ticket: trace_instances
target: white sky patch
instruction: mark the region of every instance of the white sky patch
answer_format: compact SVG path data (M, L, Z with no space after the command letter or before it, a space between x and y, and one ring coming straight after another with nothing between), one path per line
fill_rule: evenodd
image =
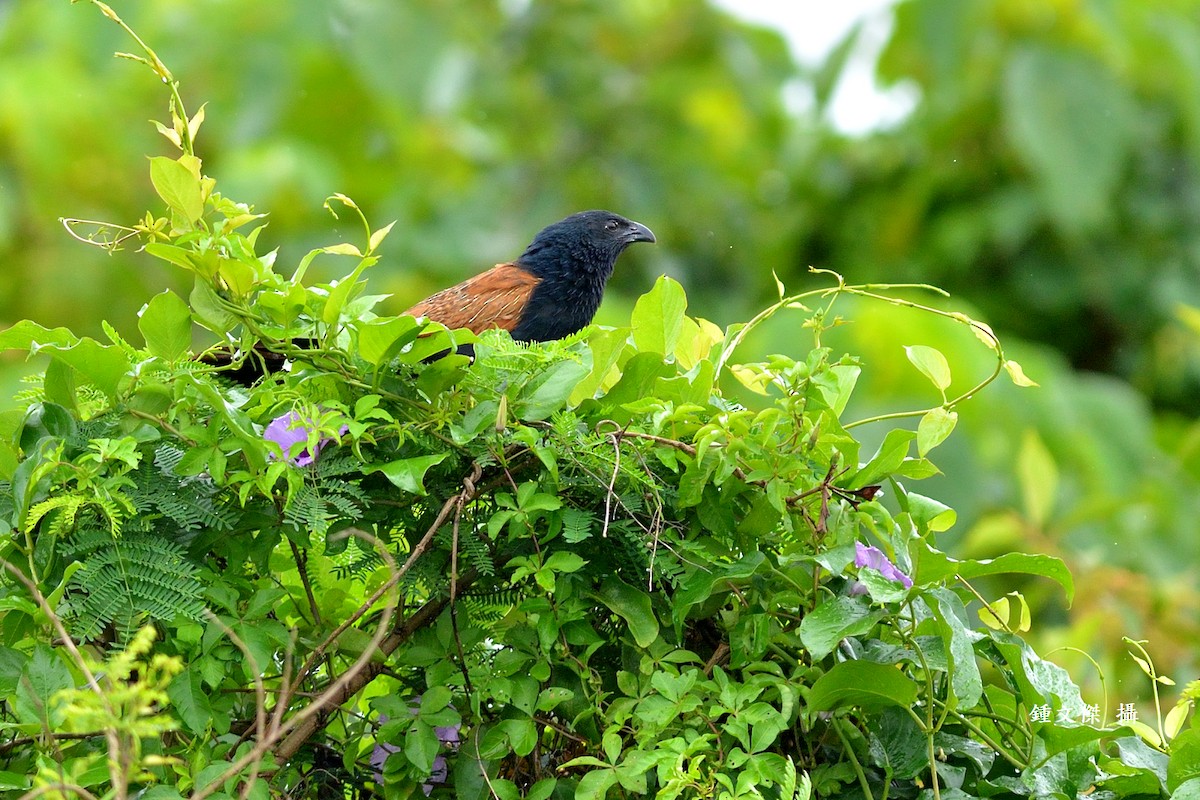
M856 23L863 21L863 31L835 90L828 112L831 124L845 134L861 134L895 125L906 117L916 105L918 95L915 87L899 86L883 90L875 80L874 65L891 32L892 20L889 10L896 0L714 0L715 4L741 19L775 28L784 35L796 60L807 68L819 65ZM789 92L788 103L793 108L810 108L812 100L801 93Z

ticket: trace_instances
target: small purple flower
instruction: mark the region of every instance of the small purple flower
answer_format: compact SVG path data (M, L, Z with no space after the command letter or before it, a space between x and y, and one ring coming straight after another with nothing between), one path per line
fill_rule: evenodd
M291 455L294 446L308 442L312 429L313 421L295 411L291 411L269 422L264 433L264 439L277 444L282 450L284 458L297 466L303 467L311 465L324 447L335 440L331 437L321 437L311 454L307 446L295 455ZM348 426L342 425L339 432L345 434L348 430Z
M856 541L855 547L856 551L855 565L860 568L867 567L880 572L885 578L900 583L907 589L913 587L913 581L893 564L880 549L873 546L868 546Z
M442 744L455 745L460 742L460 735L459 733L462 723L448 726L435 726L435 735Z

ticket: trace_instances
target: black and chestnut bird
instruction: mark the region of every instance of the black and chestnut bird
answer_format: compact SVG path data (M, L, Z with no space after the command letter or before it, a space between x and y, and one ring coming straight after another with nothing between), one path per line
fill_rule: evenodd
M593 210L576 213L541 230L521 256L428 297L404 313L437 321L449 328L466 328L476 333L493 328L507 330L517 342L541 342L565 338L590 324L598 308L618 257L631 243L657 241L648 227L608 211Z
M619 255L633 242L656 242L654 234L644 225L608 211L595 210L576 213L541 230L517 260L501 264L417 303L404 313L438 322L449 328L466 328L476 333L495 328L507 330L517 342L542 342L564 338L586 327L594 317ZM223 376L248 386L267 374L283 369L286 358L260 342L251 356L238 359L229 350L212 350L199 357L201 361L219 368ZM292 339L292 345L303 350L311 346L312 339ZM473 344L461 344L456 351L473 357ZM447 351L425 359L430 362L445 355Z

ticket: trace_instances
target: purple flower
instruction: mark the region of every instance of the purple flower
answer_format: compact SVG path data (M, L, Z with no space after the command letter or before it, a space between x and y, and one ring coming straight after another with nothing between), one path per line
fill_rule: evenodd
M913 581L890 561L882 551L875 547L856 542L856 552L855 565L860 568L867 567L880 572L885 578L900 583L907 589L913 587Z
M313 420L295 411L291 411L269 422L263 435L265 440L276 443L282 450L284 458L297 466L303 467L311 465L324 447L335 440L331 437L323 437L317 442L311 454L307 447L292 455L294 446L308 442L314 425ZM349 428L344 424L340 429L340 433L345 434Z
M448 726L435 726L435 735L442 744L455 745L459 743L460 739L459 731L462 723Z

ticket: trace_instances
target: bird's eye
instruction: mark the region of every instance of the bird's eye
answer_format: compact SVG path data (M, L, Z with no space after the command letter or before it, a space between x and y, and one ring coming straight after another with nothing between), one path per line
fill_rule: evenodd
M619 226L619 222L614 219L608 219L605 224L605 229L609 231L615 231Z

